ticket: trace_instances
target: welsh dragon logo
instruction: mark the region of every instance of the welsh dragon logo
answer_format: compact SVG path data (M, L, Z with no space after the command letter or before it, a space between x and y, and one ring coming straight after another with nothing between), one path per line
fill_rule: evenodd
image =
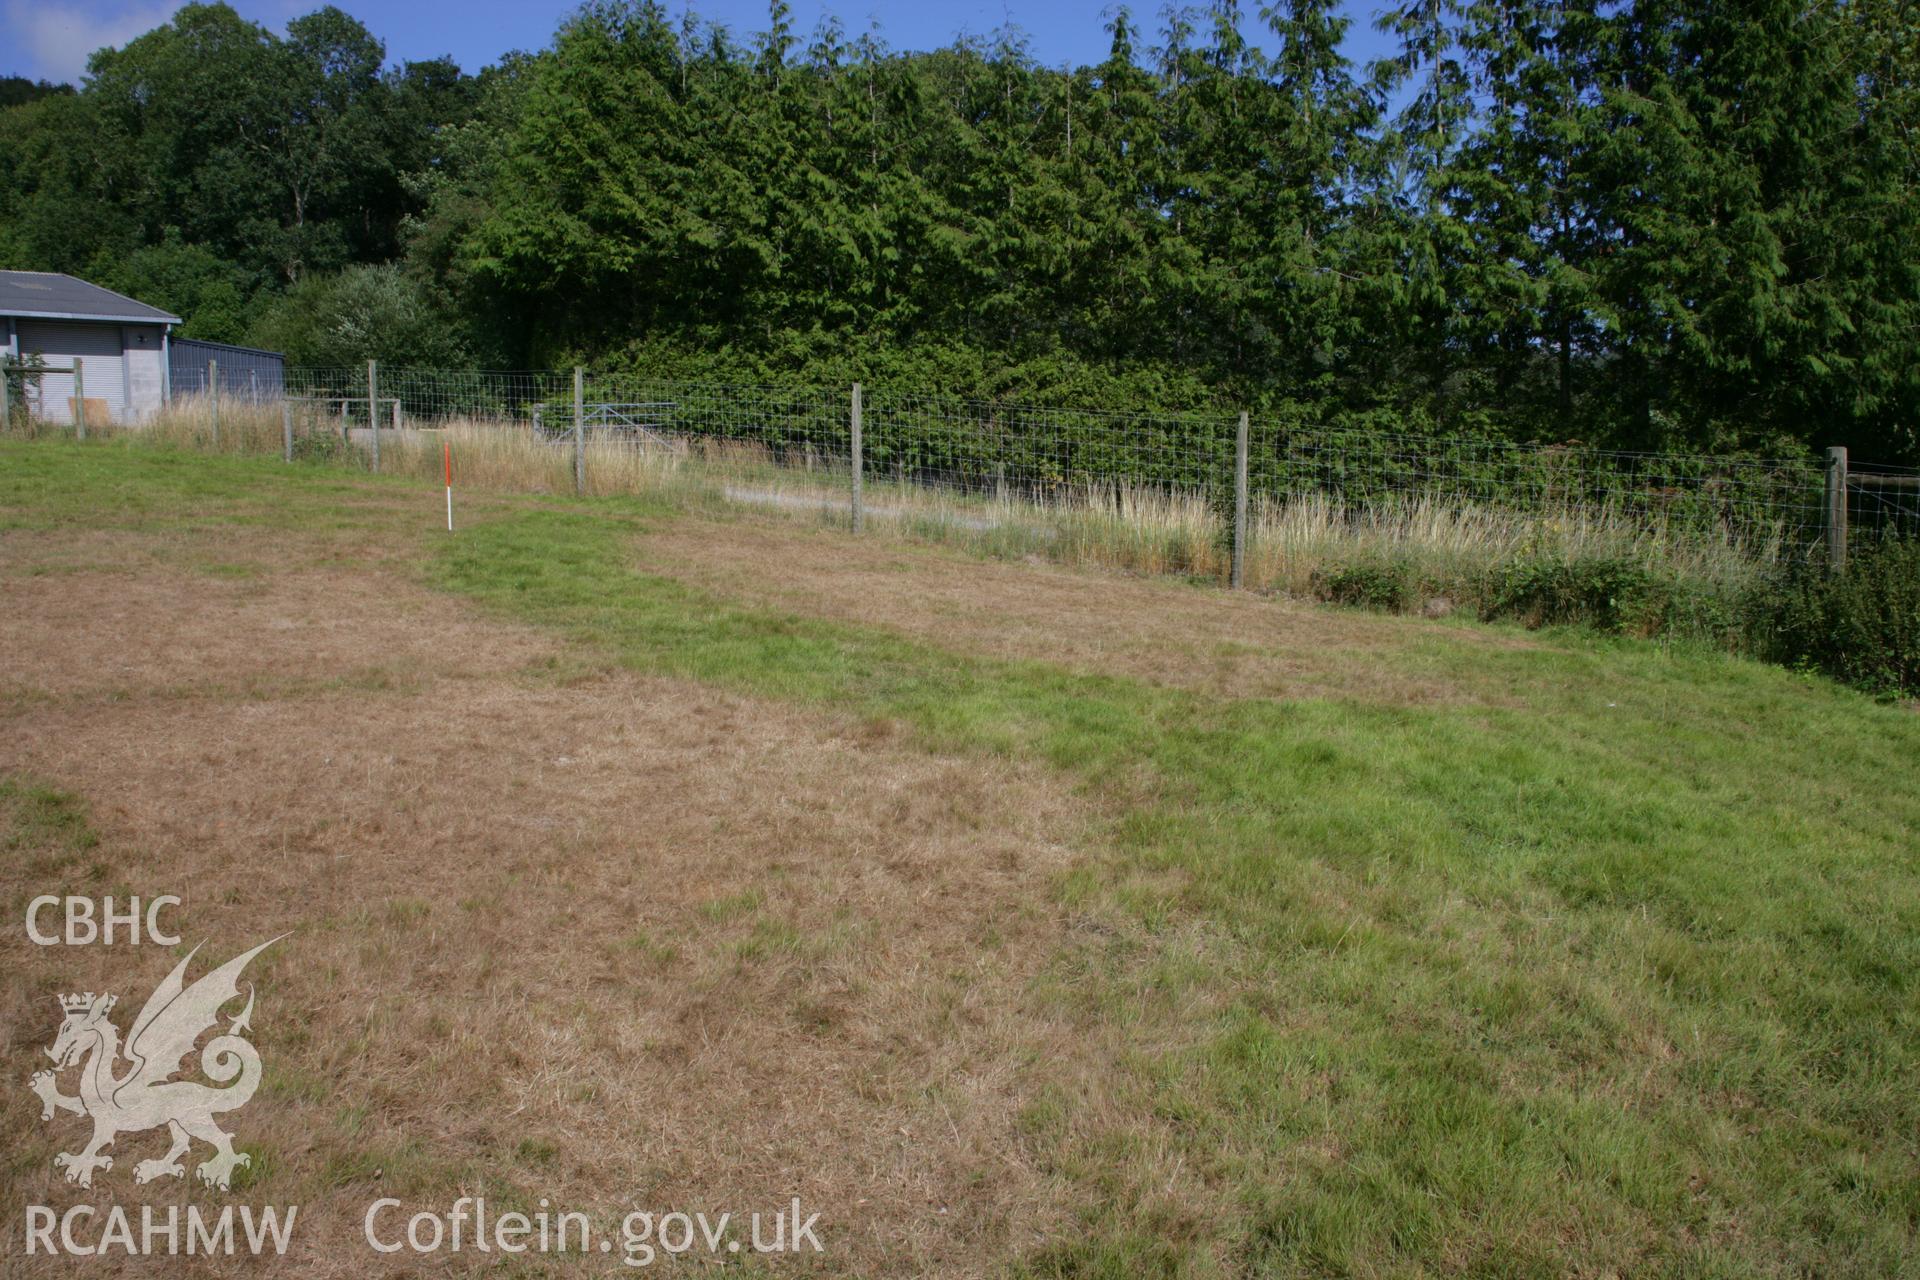
M250 1163L250 1157L233 1149L232 1136L215 1124L214 1116L236 1110L252 1098L262 1074L258 1051L245 1039L254 1005L251 985L245 1006L224 1032L209 1041L198 1051L201 1070L222 1089L191 1080L171 1080L203 1032L217 1025L222 1007L239 996L238 979L248 962L279 937L234 958L188 986L182 980L197 947L161 981L134 1020L123 1049L118 1029L108 1016L118 999L115 995L87 993L60 997L64 1019L48 1055L57 1066L33 1074L29 1087L43 1100L42 1121L51 1120L56 1109L92 1118L93 1136L83 1151L54 1156L68 1181L90 1188L95 1170L111 1170L113 1159L101 1153L121 1134L166 1126L173 1145L163 1158L142 1160L135 1167L135 1182L185 1175L181 1160L195 1138L214 1147L214 1154L196 1167L196 1176L209 1186L228 1190L235 1169ZM56 1073L81 1064L77 1097L59 1093Z

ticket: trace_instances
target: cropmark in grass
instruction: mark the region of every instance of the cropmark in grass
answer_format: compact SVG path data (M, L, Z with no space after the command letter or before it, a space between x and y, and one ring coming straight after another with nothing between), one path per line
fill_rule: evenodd
M1910 982L1920 955L1913 830L1920 810L1907 767L1920 751L1920 719L1829 687L1738 660L1605 642L1479 655L1489 679L1521 695L1522 706L1405 709L1227 699L943 651L889 633L742 608L628 568L632 520L541 510L466 530L437 569L443 585L611 652L623 663L901 723L932 748L1030 756L1081 777L1111 807L1114 858L1060 886L1076 907L1107 922L1059 956L1042 991L1085 1032L1027 1128L1037 1156L1078 1189L1085 1232L1023 1261L1032 1274L1891 1274L1912 1265L1920 1219L1917 1021Z

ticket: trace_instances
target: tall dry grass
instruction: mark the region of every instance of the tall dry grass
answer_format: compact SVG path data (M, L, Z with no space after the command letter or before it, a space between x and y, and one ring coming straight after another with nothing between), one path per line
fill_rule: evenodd
M206 396L180 396L145 424L116 427L115 436L130 441L147 441L169 447L235 454L281 453L284 426L279 406L224 399L218 401Z
M1782 557L1780 539L1748 542L1723 532L1678 528L1606 505L1523 510L1459 501L1433 492L1382 504L1350 504L1328 494L1253 499L1245 574L1247 587L1302 596L1324 595L1328 577L1353 567L1387 565L1419 595L1444 595L1460 605L1476 605L1505 568L1518 565L1628 564L1719 599L1735 599ZM1028 557L1127 572L1224 579L1229 571L1231 532L1226 514L1205 493L1112 482L1068 486L1044 497L1024 493L972 494L869 476L864 485L864 516L871 527L952 543L992 557ZM741 506L844 527L850 520L847 460L810 456L797 465L752 442L696 439L641 446L591 439L585 447L585 492L591 496L641 495L696 506ZM523 422L462 419L421 429L382 430L380 470L438 483L444 443L453 447L457 485L487 491L567 495L576 490L571 442L544 438ZM222 402L178 400L147 425L97 435L231 454L280 454L284 444L280 406ZM295 413L295 458L365 469L371 464L370 436L302 406Z
M1250 584L1293 593L1309 593L1327 565L1361 562L1404 564L1415 578L1437 584L1460 584L1496 566L1525 562L1635 562L1727 590L1742 587L1779 558L1782 548L1778 537L1756 545L1719 531L1685 530L1607 505L1554 507L1525 511L1449 500L1438 494L1421 495L1390 505L1351 506L1322 493L1277 502L1262 496L1253 501L1246 575Z

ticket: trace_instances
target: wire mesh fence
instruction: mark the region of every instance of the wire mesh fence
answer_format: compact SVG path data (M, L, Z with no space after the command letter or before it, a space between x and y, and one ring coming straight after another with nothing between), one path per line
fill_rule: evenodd
M1862 470L1848 470L1845 498L1848 529L1892 536L1920 537L1920 469L1875 466Z
M1837 518L1834 479L1820 460L1643 453L1382 431L1297 413L1252 414L1244 467L1253 538L1305 537L1303 530L1496 527L1509 550L1548 530L1561 537L1569 527L1640 547L1686 544L1768 561L1820 555ZM560 480L594 491L612 491L608 473L629 467L627 478L706 475L743 501L842 503L852 466L852 387L720 385L591 372L358 368L287 368L283 387L235 387L223 376L218 396L184 378L174 384L175 405L220 423L254 409L265 415L257 432L297 456L367 454L375 426L395 459L417 433L453 428L512 446ZM1182 524L1196 541L1231 539L1238 467L1235 413L1091 411L962 399L898 387L863 389L860 468L872 510L913 516L931 510L980 528L1050 513L1108 520ZM1920 470L1858 467L1841 475L1839 506L1853 531L1920 536Z
M1438 501L1567 517L1579 515L1605 519L1656 536L1690 535L1718 540L1768 557L1804 553L1818 544L1823 526L1824 482L1822 466L1810 459L1761 459L1602 450L1578 444L1530 445L1483 439L1410 436L1315 426L1270 428L1256 420L1252 482L1254 490L1287 501L1310 495L1334 495L1347 504L1394 507L1412 501Z
M534 371L422 370L381 366L372 372L373 390L378 399L398 402L401 425L438 426L452 420L529 425L540 423L543 410L570 404L572 376L565 371ZM371 374L367 366L332 368L290 368L285 375L289 397L328 403L357 425L365 426ZM386 404L381 404L383 424L390 425Z
M436 429L453 423L522 431L537 439L563 445L571 441L577 419L584 436L598 443L684 451L691 443L731 441L761 445L775 465L815 465L827 458L848 456L846 393L811 387L719 386L584 374L577 407L573 375L566 371L503 372L394 369L376 369L372 385L383 427ZM363 368L289 369L288 396L325 406L349 427L368 425L369 370Z
M1220 415L1070 410L958 399L879 388L864 393L864 465L876 479L1007 500L1097 502L1128 486L1184 493L1210 501L1231 490L1233 417Z

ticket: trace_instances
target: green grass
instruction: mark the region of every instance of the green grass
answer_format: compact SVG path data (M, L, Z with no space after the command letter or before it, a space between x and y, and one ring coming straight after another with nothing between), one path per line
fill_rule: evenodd
M632 538L663 508L547 501L505 505L422 560L431 580L513 618L556 629L610 662L902 725L926 748L1033 762L1072 778L1107 816L1094 857L1056 886L1063 907L1087 922L1052 960L1031 998L1078 1032L1060 1070L1035 1063L1022 1140L1084 1210L1075 1230L1009 1264L1026 1275L1895 1275L1920 1268L1920 846L1920 718L1818 681L1727 656L1556 632L1538 649L1443 645L1446 672L1486 701L1414 708L1229 699L947 651L890 633L753 609L633 571ZM326 520L379 490L322 471L122 449L0 446L0 529L95 520Z
M69 793L20 779L0 776L0 856L43 883L54 877L64 889L102 880L110 869L97 858L99 839L91 824L84 800ZM9 894L5 905L10 915L22 915L27 901L25 895Z
M1037 1274L1470 1272L1477 1274L1893 1274L1912 1261L1920 1215L1914 974L1920 962L1919 822L1920 719L1826 685L1738 659L1566 636L1548 649L1474 652L1485 686L1520 691L1523 706L1403 710L1324 702L1227 701L1025 664L973 660L872 631L745 609L630 570L623 519L538 511L470 530L441 559L440 581L517 617L560 628L632 666L906 722L930 748L1030 757L1071 773L1115 803L1112 860L1062 886L1063 894L1126 922L1107 943L1059 958L1049 995L1093 1032L1122 1025L1171 1050L1127 1055L1108 1125L1064 1124L1036 1139L1040 1157L1103 1192L1082 1237L1028 1261ZM1222 1221L1169 1222L1140 1151L1167 1141L1234 1205Z
M282 524L290 511L312 521L342 514L339 508L363 502L381 481L315 467L274 465L258 458L216 455L109 442L80 447L68 442L24 442L0 438L0 529L55 530L65 526L129 529Z

